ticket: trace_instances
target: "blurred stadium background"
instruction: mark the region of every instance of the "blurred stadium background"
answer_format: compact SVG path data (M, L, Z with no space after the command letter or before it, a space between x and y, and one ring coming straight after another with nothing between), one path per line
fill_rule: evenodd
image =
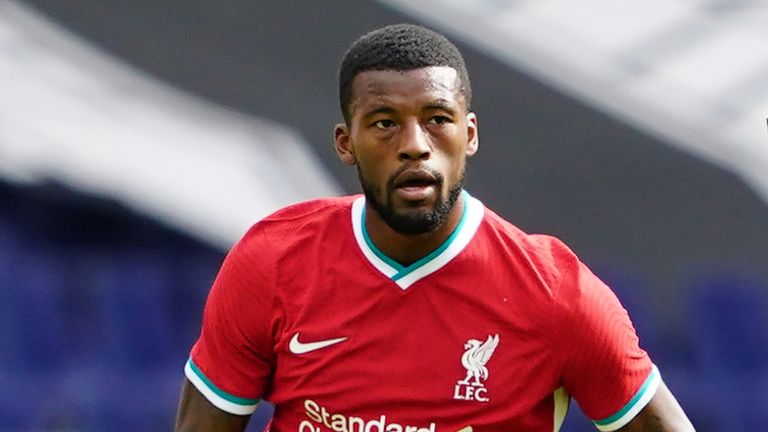
M481 127L481 152L469 163L468 190L528 232L547 232L561 237L615 290L632 314L642 342L700 431L755 431L768 425L768 149L765 124L768 107L768 2L743 0L696 0L635 2L540 0L309 1L274 2L191 0L183 3L142 0L1 0L0 5L0 383L0 431L170 431L188 349L197 335L204 297L226 250L254 221L281 206L313 197L358 191L354 172L338 163L331 144L332 125L341 119L336 98L336 68L349 42L374 27L402 21L422 23L448 34L466 53ZM574 408L564 431L594 430ZM258 430L269 409L259 412L250 430Z

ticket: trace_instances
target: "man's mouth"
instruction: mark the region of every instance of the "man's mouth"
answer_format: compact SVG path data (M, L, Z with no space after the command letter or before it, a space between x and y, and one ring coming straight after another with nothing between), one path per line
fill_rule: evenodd
M396 194L401 198L408 201L422 201L426 199L431 195L435 193L436 187L438 180L433 174L426 170L407 170L396 177L394 184Z

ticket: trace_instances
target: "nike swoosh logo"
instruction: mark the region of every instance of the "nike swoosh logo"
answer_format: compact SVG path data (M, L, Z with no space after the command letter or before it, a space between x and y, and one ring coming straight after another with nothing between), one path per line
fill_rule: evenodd
M471 426L467 426L456 432L473 432L473 428Z
M348 339L348 337L343 337L325 340L303 343L299 341L299 333L295 333L289 344L289 350L294 354L303 354L324 348L344 341Z

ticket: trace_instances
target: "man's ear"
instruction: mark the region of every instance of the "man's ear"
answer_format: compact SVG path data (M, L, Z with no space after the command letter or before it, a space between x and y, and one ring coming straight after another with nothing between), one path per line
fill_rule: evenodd
M474 112L469 112L467 115L467 147L465 152L468 157L473 155L477 152L479 143L478 130L478 126L477 117Z
M355 156L353 147L352 147L349 133L349 129L347 125L343 123L338 123L334 129L334 139L335 149L339 158L344 164L351 165L355 165L357 161Z

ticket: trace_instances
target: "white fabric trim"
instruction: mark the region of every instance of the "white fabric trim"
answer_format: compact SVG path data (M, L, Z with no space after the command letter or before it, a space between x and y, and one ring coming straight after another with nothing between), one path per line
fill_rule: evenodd
M661 382L661 376L656 366L654 365L647 380L638 392L642 392L634 403L621 417L610 423L601 425L594 424L600 431L614 431L619 429L631 421L650 401L655 394ZM629 403L631 403L638 395L636 394ZM626 405L623 409L622 410L626 409Z
M398 270L394 268L379 258L370 248L364 238L362 223L362 215L365 210L365 197L361 196L353 202L351 214L352 224L355 238L360 249L364 255L372 265L382 273L389 278L391 278L397 274Z
M564 387L561 387L556 390L553 395L554 401L554 413L553 432L559 432L566 417L569 407L570 401L570 397Z
M479 227L484 215L484 206L480 201L472 197L467 194L465 205L467 206L465 218L461 229L448 247L441 253L433 259L423 265L412 272L396 281L397 285L404 289L408 288L412 284L445 266L465 248L473 237Z
M405 290L413 284L438 270L446 265L466 247L473 237L481 223L485 212L484 205L477 199L464 192L465 198L466 212L459 231L448 246L438 255L401 278L394 281L401 289ZM363 195L354 201L352 205L351 216L354 235L359 248L368 261L378 270L387 277L393 279L400 271L381 259L370 247L365 239L362 223L362 216L365 209L365 199Z
M242 405L236 404L223 398L207 386L203 380L193 371L188 361L185 366L184 371L187 378L204 397L212 404L219 409L228 413L236 415L249 415L254 413L258 405L258 402L251 405Z

